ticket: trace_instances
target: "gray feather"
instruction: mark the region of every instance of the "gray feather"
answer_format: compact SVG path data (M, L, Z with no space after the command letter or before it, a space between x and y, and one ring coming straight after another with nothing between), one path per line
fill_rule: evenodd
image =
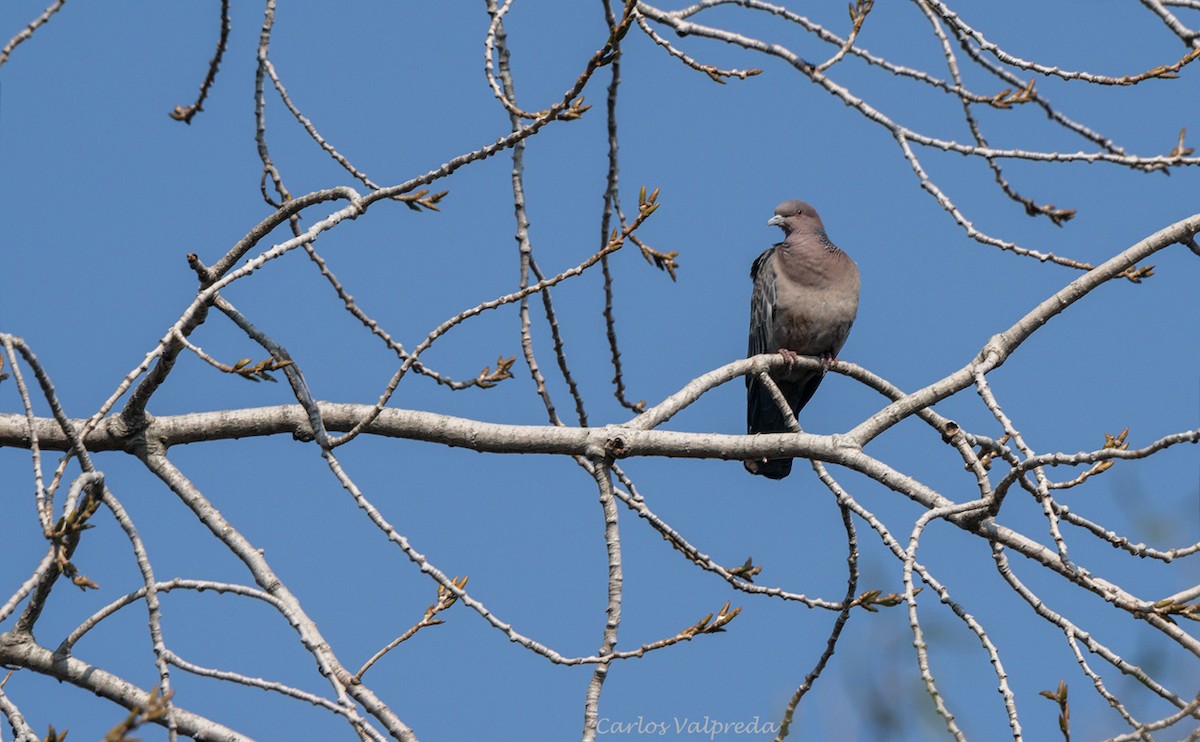
M815 209L802 201L784 201L767 224L783 228L785 239L762 253L751 266L752 286L748 356L789 350L797 354L835 359L845 342L856 315L859 290L859 274L854 261L831 242ZM747 429L750 434L788 432L786 418L760 380L747 375ZM824 375L823 371L796 368L773 371L771 375L795 416L814 395ZM786 477L791 471L792 459L773 459L744 461L749 472L777 480Z

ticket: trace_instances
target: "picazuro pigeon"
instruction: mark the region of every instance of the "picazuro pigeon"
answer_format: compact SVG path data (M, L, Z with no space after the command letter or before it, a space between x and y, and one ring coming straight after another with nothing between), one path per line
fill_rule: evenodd
M856 263L830 241L818 213L804 201L791 200L781 203L767 224L783 228L784 239L762 253L751 267L752 291L748 356L778 352L788 360L787 367L770 373L794 414L798 414L817 389L826 371L837 363L837 353L845 343L857 311L860 281ZM747 425L749 434L789 432L782 412L763 383L753 373L747 375ZM790 458L745 460L744 465L749 472L777 480L789 475L793 463ZM795 355L818 356L823 368L814 370L794 366Z

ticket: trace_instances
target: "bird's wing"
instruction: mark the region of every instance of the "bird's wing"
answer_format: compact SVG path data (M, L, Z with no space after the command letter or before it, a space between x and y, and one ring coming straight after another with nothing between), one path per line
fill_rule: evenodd
M751 275L753 286L751 301L748 352L748 356L774 352L779 349L770 347L773 334L775 321L776 279L773 256L775 247L764 250L752 264Z

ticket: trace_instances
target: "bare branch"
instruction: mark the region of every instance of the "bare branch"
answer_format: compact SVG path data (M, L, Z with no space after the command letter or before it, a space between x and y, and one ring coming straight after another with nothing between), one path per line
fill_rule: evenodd
M190 125L192 118L203 109L203 104L214 82L224 53L227 47L228 39L231 28L231 22L229 12L229 0L221 0L221 22L220 33L215 52L210 62L208 71L200 87L197 99L191 104L187 106L177 106L169 114L172 118Z
M16 47L30 38L37 29L49 21L51 17L61 9L67 0L54 0L43 12L39 17L30 22L25 28L9 40L0 51L0 68L4 65Z
M0 633L0 664L19 666L82 688L128 709L147 708L152 704L151 693L141 689L118 676L70 656L60 656L37 644L29 637L23 637L10 633ZM173 714L178 732L183 735L196 738L218 738L232 742L242 741L249 742L248 738L231 729L197 714L175 706ZM158 719L155 723L162 724L164 720Z

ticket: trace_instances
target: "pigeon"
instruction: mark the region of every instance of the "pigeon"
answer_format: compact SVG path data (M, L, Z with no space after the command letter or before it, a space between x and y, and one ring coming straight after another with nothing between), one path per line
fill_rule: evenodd
M779 352L788 362L786 367L770 372L794 415L799 413L816 391L826 371L835 365L856 316L860 284L859 271L854 261L830 241L818 213L804 201L788 200L780 204L766 225L782 227L785 239L766 250L754 261L750 273L753 283L751 302L748 356ZM746 375L748 434L789 432L785 417L760 379L754 373ZM791 458L769 459L744 460L744 467L753 474L777 480L788 476L792 467ZM823 368L815 370L793 366L797 355L819 356Z

